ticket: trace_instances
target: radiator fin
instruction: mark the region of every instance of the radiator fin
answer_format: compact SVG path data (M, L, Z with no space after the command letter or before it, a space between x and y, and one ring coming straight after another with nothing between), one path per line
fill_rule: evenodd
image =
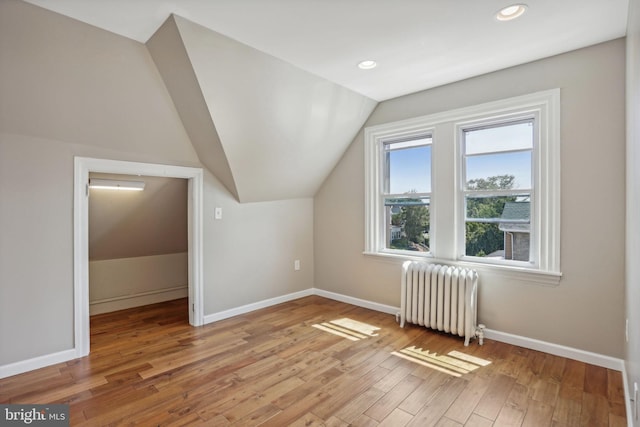
M460 336L465 338L465 345L469 344L470 339L476 336L477 310L477 290L478 276L476 270L414 261L408 261L403 265L401 285L401 304L400 319L401 327L407 322Z

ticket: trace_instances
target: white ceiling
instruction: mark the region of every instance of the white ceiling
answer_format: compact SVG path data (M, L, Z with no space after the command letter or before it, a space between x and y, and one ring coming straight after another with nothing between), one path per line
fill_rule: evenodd
M528 12L516 21L500 22L493 17L498 10L518 0L193 0L28 0L28 2L144 43L172 13L176 14L331 81L379 101L410 93L624 36L626 32L628 0L524 0L528 5ZM375 59L379 65L375 70L363 71L355 66L363 59Z

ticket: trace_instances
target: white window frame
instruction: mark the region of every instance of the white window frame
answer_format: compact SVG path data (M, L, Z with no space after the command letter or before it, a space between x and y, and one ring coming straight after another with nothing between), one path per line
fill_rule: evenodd
M396 194L386 191L386 185L385 181L386 175L386 164L385 145L392 144L401 141L408 141L426 138L432 139L432 133L428 131L423 133L413 133L407 136L400 138L386 139L382 139L380 145L380 162L379 166L380 170L380 190L378 194L379 202L379 206L384 206L384 200L388 198L403 198L408 196L405 194ZM415 253L412 251L386 248L386 236L387 232L386 227L387 223L384 209L380 213L381 217L379 234L377 235L381 238L380 245L381 252L398 253L402 253L410 255ZM419 192L411 195L411 197L420 198L429 198L429 211L431 211L432 197L433 190L429 192ZM433 151L433 143L423 145L429 145ZM425 254L430 254L430 252L426 252ZM433 177L431 176L431 182Z
M560 266L560 88L539 92L410 119L367 127L364 133L365 175L365 247L364 254L401 259L420 259L452 265L471 266L481 272L485 271L505 275L510 278L548 285L557 285L562 274ZM535 200L532 199L532 228L536 232L532 237L532 263L521 263L510 261L497 263L487 262L481 258L464 256L464 233L460 236L464 221L461 162L462 146L460 141L462 129L474 123L485 123L489 121L508 121L511 117L536 116L539 131L535 142L532 165ZM381 167L382 145L385 141L428 133L432 135L432 183L430 205L430 252L426 254L385 249L384 232L384 213L380 200L383 171Z
M483 120L468 122L460 122L455 125L457 141L459 147L458 168L460 175L458 182L458 211L456 215L458 228L457 233L458 238L457 247L459 249L458 260L518 267L539 269L541 255L538 247L539 231L538 210L535 208L539 205L536 190L538 183L537 177L539 173L536 167L539 163L538 158L540 151L540 119L538 111L525 111L520 114L501 115L497 117L489 117ZM525 120L532 120L534 125L533 134L532 165L531 163L532 175L531 188L524 191L530 194L531 217L530 252L530 261L524 261L487 259L474 256L466 255L466 236L465 225L466 221L465 202L465 196L474 192L464 190L467 180L465 172L465 150L464 131L478 127L506 125ZM505 191L505 193L519 193L519 189Z
M368 162L373 162L369 168L365 166L366 184L367 190L365 200L366 221L370 229L365 235L367 252L372 252L376 254L382 254L395 255L402 254L409 256L414 252L386 248L386 236L384 204L385 193L384 188L384 145L390 141L417 138L430 135L433 140L433 127L428 125L420 125L415 127L411 126L398 129L391 127L386 131L376 132L375 143L372 145L366 144L365 153ZM433 213L431 209L434 203L433 194L433 176L430 196L430 220L433 221ZM434 146L432 141L431 147L432 163ZM430 243L434 238L430 232Z

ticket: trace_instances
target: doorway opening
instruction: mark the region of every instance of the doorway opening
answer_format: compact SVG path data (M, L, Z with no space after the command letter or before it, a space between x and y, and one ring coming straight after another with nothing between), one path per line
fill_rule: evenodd
M74 346L77 358L88 355L90 350L89 303L89 219L88 185L90 173L101 173L176 178L188 179L187 227L188 243L188 291L189 323L193 326L203 325L203 244L202 240L203 182L203 173L201 168L196 168L90 158L76 157L74 168Z
M115 174L100 174L92 172L89 176L89 282L90 316L107 313L178 299L185 298L184 314L187 323L188 269L187 203L188 183L187 179Z

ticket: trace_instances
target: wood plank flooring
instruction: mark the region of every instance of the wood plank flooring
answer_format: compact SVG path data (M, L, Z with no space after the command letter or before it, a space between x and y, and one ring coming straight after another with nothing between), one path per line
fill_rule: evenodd
M91 320L91 354L87 357L0 380L0 403L69 403L72 426L158 425L255 426L531 426L626 426L622 378L619 372L490 340L480 347L475 340L466 348L461 338L410 325L401 330L392 316L318 297L311 296L196 328L188 326L186 299L95 316ZM360 328L353 320L376 328ZM351 319L346 322L330 323L343 318Z

